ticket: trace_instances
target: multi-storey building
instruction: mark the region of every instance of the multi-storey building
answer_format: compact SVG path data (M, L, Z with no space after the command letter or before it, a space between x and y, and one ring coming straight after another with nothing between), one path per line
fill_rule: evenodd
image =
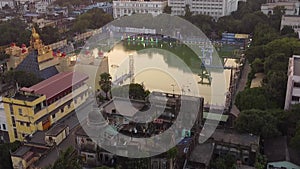
M293 28L295 32L299 32L300 32L300 15L298 16L284 15L283 17L282 15L281 21L281 25L280 29L282 30L285 26L289 26ZM300 35L299 33L298 34Z
M168 0L168 6L170 6L171 7L172 15L185 15L185 8L188 6L193 14L200 14L212 16L215 19L219 19L217 18L224 16L232 14L230 13L237 10L239 0Z
M142 1L120 0L115 0L117 1L113 1L113 16L114 18L118 18L126 15L130 15L134 13L141 13L146 14L144 13L149 13L155 16L160 14L164 12L163 11L167 4L167 1L159 0L152 0L148 1L140 0Z
M286 94L285 105L285 110L286 110L290 109L291 105L300 103L300 56L296 55L293 55L293 57L289 59L288 74L288 78Z
M15 2L12 0L0 0L0 9L1 9L6 6L7 6L13 9L15 6Z
M0 143L6 142L10 141L8 139L8 133L7 124L6 117L2 101L2 97L0 97Z
M46 130L55 123L70 113L76 108L85 102L88 97L88 86L84 83L88 78L88 76L84 74L76 72L64 72L58 74L35 85L28 88L24 87L12 96L3 97L4 108L6 115L8 126L9 137L11 142L18 140L24 140L25 137L30 135L39 130L41 131Z
M273 9L278 6L281 6L285 8L285 14L288 15L299 15L299 11L300 3L298 2L288 1L290 2L280 2L270 3L262 4L261 6L261 10L264 14L268 15L273 14Z

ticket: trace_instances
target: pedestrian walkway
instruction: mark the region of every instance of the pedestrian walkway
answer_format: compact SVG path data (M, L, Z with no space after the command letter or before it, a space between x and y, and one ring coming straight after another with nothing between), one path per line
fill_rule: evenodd
M251 68L248 62L249 61L246 61L244 69L243 68L241 79L240 78L236 94L233 99L233 105L230 111L230 114L235 115L233 116L238 117L240 113L239 109L236 107L235 102L235 98L238 93L244 90L247 84L248 79L248 75L251 71Z

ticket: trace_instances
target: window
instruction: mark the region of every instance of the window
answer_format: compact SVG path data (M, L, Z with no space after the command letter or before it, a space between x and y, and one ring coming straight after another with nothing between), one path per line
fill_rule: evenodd
M53 114L52 116L53 120L56 116L56 114Z
M12 116L12 121L13 127L16 127L15 120L14 116Z
M294 86L295 87L299 87L300 89L300 83L296 83L295 81Z
M17 130L15 128L14 130L14 135L17 140L18 137Z
M25 124L23 122L19 122L21 123L19 124L23 126Z
M26 126L29 127L30 127L30 123L26 123Z
M61 113L65 112L64 111L64 108L61 108Z
M292 101L299 101L299 97L295 96L292 96Z
M12 104L9 104L10 108L11 115L15 114L13 112L13 108Z

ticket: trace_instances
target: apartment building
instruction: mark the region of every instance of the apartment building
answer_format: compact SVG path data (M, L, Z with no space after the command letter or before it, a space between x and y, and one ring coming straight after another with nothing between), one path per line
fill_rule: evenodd
M230 15L231 13L232 12L237 10L239 0L168 0L168 6L170 6L172 11L172 15L185 15L185 9L187 5L189 6L190 10L193 14L200 14L212 16L213 18L217 19L223 16Z
M123 0L116 0L118 1L113 1L113 17L116 18L118 18L127 15L129 16L134 13L142 13L144 14L149 13L155 16L163 13L163 11L167 4L167 1L160 0L162 1L156 0L145 1L143 0L139 1Z
M293 55L293 57L289 59L288 74L288 78L286 94L285 105L284 109L286 110L290 109L291 105L300 103L300 56L296 55Z
M3 97L4 108L7 120L9 137L11 142L18 140L23 141L27 135L28 136L38 131L44 131L61 119L70 113L76 108L84 103L88 97L88 86L84 83L88 78L88 76L84 74L76 72L64 72L58 74L35 85L28 88L24 87L12 96Z

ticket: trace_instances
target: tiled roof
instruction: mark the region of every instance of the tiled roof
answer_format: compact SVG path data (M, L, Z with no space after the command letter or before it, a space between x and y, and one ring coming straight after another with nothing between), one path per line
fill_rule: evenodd
M47 100L51 98L65 90L79 83L88 79L88 76L82 73L76 72L62 72L43 81L35 85L30 87L36 94L46 95Z
M51 77L59 73L55 66L52 66L47 68L43 70L40 70L39 64L37 59L38 55L37 51L31 51L28 56L17 66L16 70L19 70L32 73L38 77L39 78L46 79Z

